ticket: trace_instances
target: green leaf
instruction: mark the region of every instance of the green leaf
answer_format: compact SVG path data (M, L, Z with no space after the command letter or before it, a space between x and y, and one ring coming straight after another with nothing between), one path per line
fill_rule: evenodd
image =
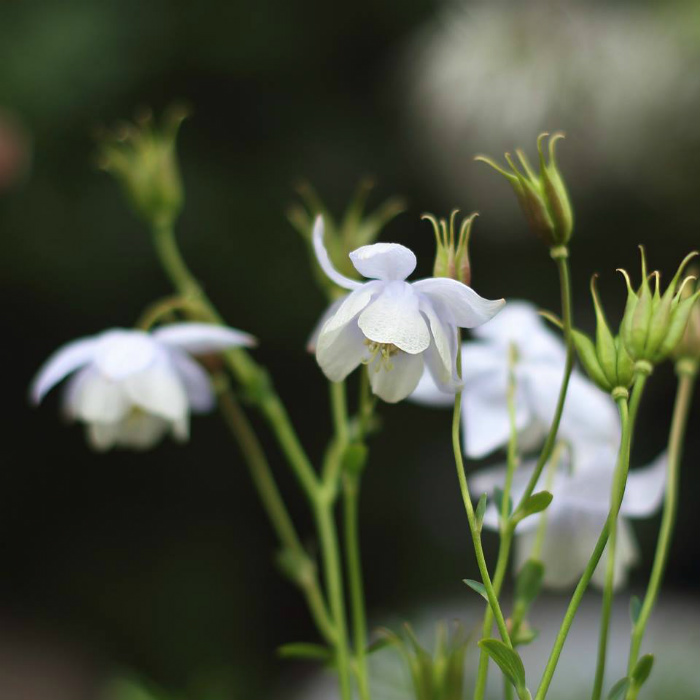
M488 602L488 595L486 589L483 584L477 581L470 579L464 579L463 582L468 586L478 593Z
M633 625L636 625L641 611L642 603L638 596L635 595L631 597L629 609L631 621L632 621Z
M477 528L480 532L483 524L483 520L487 504L488 495L484 492L479 499L475 512L476 518Z
M489 655L515 687L520 695L526 687L524 665L518 653L499 640L493 639L484 639L479 642L479 646Z
M517 601L522 601L527 607L534 601L540 592L545 571L545 567L541 561L533 559L528 559L523 566L517 576L515 592Z
M541 491L531 495L521 506L516 514L516 518L518 522L531 515L544 511L550 504L553 498L552 494L547 491Z
M493 493L493 499L496 505L499 515L502 511L503 492L501 488L495 486ZM512 499L509 495L508 506L508 516L509 518L513 511L513 504Z
M327 662L333 659L333 654L330 649L321 645L309 643L291 643L280 646L277 650L279 656L286 659L291 658L314 660Z
M626 676L614 684L609 693L606 700L622 700L629 686L629 680Z
M641 687L648 678L652 669L654 661L654 656L651 654L647 654L640 658L631 674L632 683L637 687Z

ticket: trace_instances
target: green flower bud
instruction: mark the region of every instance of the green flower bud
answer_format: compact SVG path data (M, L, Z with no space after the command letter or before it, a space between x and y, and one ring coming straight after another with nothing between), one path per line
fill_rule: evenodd
M121 184L136 214L153 226L172 224L181 210L183 203L183 191L176 153L176 138L180 125L188 114L182 107L172 107L165 113L161 128L154 125L151 113L146 112L138 118L134 124L125 124L114 132L102 134L98 162L101 168L114 175Z
M672 353L675 361L688 360L696 364L700 363L700 302L696 301L692 306L688 319L685 331L680 341ZM694 296L698 287L697 278L700 274L700 268L694 266L689 271L696 280L683 286L681 293L681 303Z
M625 279L628 295L626 306L621 326L621 336L625 347L633 362L638 363L643 362L655 365L667 358L676 348L684 334L697 297L700 292L688 288L695 278L687 277L681 282L684 269L696 253L689 254L681 263L671 282L662 294L660 288L660 276L658 272L648 273L644 248L640 247L642 279L639 289L635 292L632 287L629 275L626 271L620 270ZM653 277L653 292L650 281Z
M573 228L573 213L566 188L555 159L555 144L565 136L561 133L556 133L550 138L548 148L550 162L546 161L543 149L543 141L550 134L544 133L538 137L537 143L539 158L539 174L535 173L522 150L515 149L522 169L517 166L509 153L504 154L511 171L504 169L491 159L484 156L477 156L476 160L484 162L506 177L513 188L532 231L550 246L566 246L572 234Z
M357 272L350 261L349 253L362 246L374 243L385 226L405 209L405 202L399 197L392 197L370 213L365 212L367 199L374 186L374 182L367 178L360 182L342 218L337 220L332 216L312 186L304 181L295 188L302 201L289 207L287 211L287 219L307 243L317 281L330 298L336 298L341 291L320 269L316 263L313 251L312 232L315 219L320 213L324 218L324 243L335 266L343 275L356 278Z
M459 281L468 286L471 284L471 271L468 248L473 221L479 214L474 213L463 221L460 227L459 235L455 237L455 219L460 210L454 209L450 216L449 223L444 219L437 220L433 215L425 214L420 218L431 222L435 234L437 247L433 273L433 277L447 277Z

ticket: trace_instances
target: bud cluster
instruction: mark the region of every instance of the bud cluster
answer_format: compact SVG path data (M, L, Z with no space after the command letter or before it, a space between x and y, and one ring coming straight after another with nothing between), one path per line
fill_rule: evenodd
M433 277L447 277L458 281L468 286L471 284L471 269L468 249L472 225L474 220L479 214L475 213L463 220L458 235L455 235L455 219L460 210L454 209L450 216L449 223L444 219L439 220L431 214L424 214L421 218L431 222L435 234L437 247L433 273Z
M513 188L532 231L548 245L552 247L566 246L571 237L573 229L573 212L564 182L556 162L555 153L555 144L565 136L558 132L551 136L548 145L549 163L546 159L543 150L543 142L549 134L544 132L537 138L537 144L539 159L539 174L535 173L523 151L516 148L516 152L522 171L509 153L505 153L505 159L510 167L510 171L503 168L490 158L483 156L477 156L476 160L484 162L506 177Z

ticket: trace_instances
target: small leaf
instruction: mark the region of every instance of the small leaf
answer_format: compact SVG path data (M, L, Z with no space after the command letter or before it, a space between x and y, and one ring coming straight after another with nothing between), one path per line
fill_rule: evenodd
M631 597L629 610L632 623L636 625L641 611L642 603L638 596L635 595Z
M477 581L470 579L464 579L463 582L468 586L478 593L488 602L488 595L486 590L483 584Z
M488 497L486 493L483 493L479 499L475 512L476 518L477 528L480 532L483 524L483 520L487 504L487 499Z
M500 487L495 487L493 493L493 499L496 505L499 515L501 514L502 510L503 491ZM509 518L513 511L513 504L512 499L509 495L508 506L508 516Z
M520 507L516 515L518 522L530 515L544 511L550 504L553 498L552 494L547 491L540 491L530 496Z
M609 693L606 700L622 700L629 686L629 680L626 676L614 684Z
M500 640L492 639L484 639L479 642L479 646L489 654L489 655L515 687L520 695L526 686L525 679L525 670L521 659L517 652L510 648Z
M321 645L309 643L291 643L280 646L277 650L278 655L282 658L291 658L317 660L327 662L333 658L333 654L331 650Z
M517 576L516 585L516 599L528 606L536 599L541 589L545 571L545 567L541 561L534 559L528 559L523 566Z
M653 666L654 658L653 654L647 654L640 658L631 674L632 683L637 687L641 687L648 678L651 672Z

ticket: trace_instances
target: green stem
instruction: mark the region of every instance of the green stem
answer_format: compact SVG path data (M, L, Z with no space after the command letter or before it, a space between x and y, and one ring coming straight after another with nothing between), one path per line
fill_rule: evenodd
M639 616L633 628L628 667L628 676L633 671L638 659L646 627L660 589L666 566L676 518L678 498L680 466L689 410L691 404L697 369L697 364L684 365L679 362L677 368L679 379L670 432L668 450L667 482L662 520L651 575ZM630 687L626 700L635 700L639 688Z
M267 420L309 500L314 500L318 485L318 478L296 435L285 409L265 373L247 352L241 348L234 348L223 353L227 364L240 383L248 390ZM223 324L224 320L206 295L196 279L189 270L177 246L172 225L166 223L154 227L153 234L156 250L162 265L180 295L187 300L192 300L202 307L203 315L214 323Z
M614 480L620 484L616 491L616 502L612 503L610 511L592 554L572 597L556 639L534 700L543 700L546 696L562 650L571 626L586 589L598 564L607 543L613 512L619 511L627 478L632 435L638 407L647 378L645 374L637 374L629 406L624 398L616 399L620 413L622 431L620 451Z
M506 624L495 592L493 587L484 556L481 540L480 529L477 524L466 477L460 440L460 423L462 396L461 390L455 396L452 426L452 445L461 494L467 517L478 566L487 595L489 604L495 615L496 623L502 639L508 646L512 647ZM458 374L461 378L461 340L458 334L458 342L457 365Z
M291 553L299 564L299 574L297 582L305 594L308 606L318 630L327 642L334 644L336 633L328 612L325 600L321 591L315 566L302 546L291 519L280 494L265 454L243 410L237 401L225 377L221 377L217 383L221 388L218 394L219 407L226 423L236 439L242 451L252 479L269 520L283 547Z
M573 367L575 355L572 332L573 326L570 274L568 262L568 255L560 255L554 258L559 273L563 329L566 345L566 354L565 367L554 417L534 471L515 510L531 496L536 487L543 469L549 460L555 445L560 422L564 407L570 377Z
M507 454L507 468L501 503L500 522L500 532L501 536L496 566L493 581L494 591L497 598L500 594L502 585L507 570L514 530L510 520L509 504L513 478L518 465L518 449L515 399L517 387L515 374L516 348L512 345L509 352L509 368L507 394L507 404L510 430ZM474 695L475 700L483 700L488 677L489 655L482 649L480 653L476 683ZM493 624L493 613L490 605L487 605L482 628L482 638L490 637ZM505 683L506 696L512 695L512 685L506 678Z

